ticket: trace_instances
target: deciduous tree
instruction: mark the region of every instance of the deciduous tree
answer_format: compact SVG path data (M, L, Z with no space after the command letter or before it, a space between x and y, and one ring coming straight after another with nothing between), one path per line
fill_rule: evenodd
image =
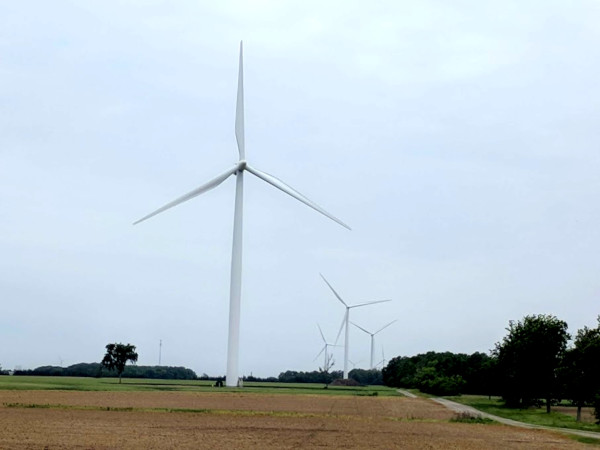
M542 399L546 399L546 410L550 413L551 403L555 399L558 386L557 379L557 370L565 352L569 335L567 331L567 323L551 315L531 315L518 322L510 321L507 329L508 333L501 342L497 343L493 353L498 359L498 367L500 371L502 395L508 406L517 407L526 407L535 404Z
M565 392L567 396L577 407L577 421L581 421L581 408L587 404L594 404L596 397L600 395L600 315L598 318L598 327L590 329L588 327L578 330L575 340L574 347L568 350L564 362L562 376L563 374Z
M119 379L119 383L121 383L121 377L127 362L130 361L134 363L137 362L138 355L135 351L136 347L130 344L113 343L106 345L106 353L101 363L105 367L110 370L116 369Z

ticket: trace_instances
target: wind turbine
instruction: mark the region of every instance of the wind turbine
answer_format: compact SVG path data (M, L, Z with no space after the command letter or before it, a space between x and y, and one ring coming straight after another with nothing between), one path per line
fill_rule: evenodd
M243 71L243 45L240 41L238 82L235 124L235 133L239 155L239 160L235 165L206 183L154 211L135 222L137 224L184 202L200 195L218 186L231 176L235 175L236 183L231 270L229 324L227 360L226 385L230 387L238 386L239 339L242 262L243 194L243 176L246 171L277 188L348 229L351 228L300 193L276 177L254 168L247 164L245 157Z
M362 360L357 361L356 363L349 359L350 364L352 364L354 370L356 367L356 366L362 362Z
M356 324L357 323L352 322L352 324L364 332L370 335L371 337L371 343L370 364L370 368L373 369L375 368L374 363L375 342L374 339L375 335L382 331L389 326L396 322L398 320L394 320L378 330L376 332L372 333L363 328Z
M330 359L328 351L328 347L331 346L338 346L335 344L328 343L322 331L321 327L317 324L320 334L325 345L324 346L314 359L315 361L324 351L325 353L324 358L324 363L323 370L327 373L330 367Z
M385 362L386 362L384 353L384 349L382 345L382 361L380 361L377 365L377 366L381 365L382 367L382 371L385 366Z
M322 274L319 274L324 281L329 287L332 291L338 300L345 306L346 310L345 314L336 339L336 344L342 330L345 326L344 358L344 365L343 378L346 379L348 378L348 371L349 339L349 319L350 309L374 304L379 303L392 301L390 299L373 301L368 302L355 305L348 305L340 296Z

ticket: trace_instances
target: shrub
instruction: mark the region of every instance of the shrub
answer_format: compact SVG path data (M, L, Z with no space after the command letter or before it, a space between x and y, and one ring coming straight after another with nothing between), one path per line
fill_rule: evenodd
M473 414L469 412L459 412L449 421L453 422L468 423L473 423L488 424L494 422L492 419L486 418L478 414Z

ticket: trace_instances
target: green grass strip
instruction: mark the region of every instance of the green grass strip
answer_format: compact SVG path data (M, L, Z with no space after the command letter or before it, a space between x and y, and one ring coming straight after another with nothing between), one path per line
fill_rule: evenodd
M382 386L361 386L357 387L337 386L330 386L326 389L324 384L310 383L246 382L243 388L219 388L213 387L214 382L199 380L159 380L126 378L119 384L117 378L61 377L21 376L0 376L0 390L50 390L73 391L111 391L122 392L149 391L231 393L257 394L326 395L369 396L399 396L395 389Z
M600 439L598 439L587 437L575 435L570 435L569 437L574 440L582 443L587 444L598 446L600 446Z
M521 422L537 425L586 431L600 432L600 426L592 423L576 422L575 418L567 414L554 411L546 414L545 407L540 408L514 409L505 407L503 401L497 397L493 397L490 399L486 396L464 395L463 396L447 397L447 398L456 402L471 406L479 410L501 417Z

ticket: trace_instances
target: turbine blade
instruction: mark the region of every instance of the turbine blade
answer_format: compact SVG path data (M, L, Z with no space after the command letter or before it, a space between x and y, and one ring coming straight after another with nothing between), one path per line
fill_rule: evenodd
M323 347L321 350L316 356L313 360L314 361L325 351L326 347Z
M317 324L318 328L323 340L327 346L327 342L321 328L319 324Z
M360 307L363 306L380 303L387 302L391 301L391 299L388 299L384 300L372 301L360 304L350 306L350 308Z
M349 322L351 323L356 327L368 334L371 335L371 333L365 329L361 327L355 323L353 322Z
M379 363L382 365L382 369L383 369L385 362L385 360L384 349L382 345L382 361Z
M321 273L320 275L322 278L332 291L336 297L344 306L348 307L348 306L343 300L341 297L335 290L331 285L325 278Z
M397 319L389 323L375 332L373 335L377 334L397 321Z
M160 208L133 223L135 225L171 208L206 192L214 188L220 184L239 169L237 165L236 166L219 175L213 179L197 188L171 202L166 204Z
M243 43L241 40L240 45L239 65L238 82L236 109L235 128L235 134L239 152L240 160L245 160L245 148L244 125L244 103L243 80Z
M341 225L349 230L352 230L349 226L326 211L318 205L310 200L302 194L276 177L248 166L245 166L247 170L259 178L286 193L301 202L327 217Z
M346 319L346 315L348 314L348 309L346 309L346 311L343 317L343 319L340 328L336 337L335 344L337 344L339 337L341 334L342 330L344 327Z

